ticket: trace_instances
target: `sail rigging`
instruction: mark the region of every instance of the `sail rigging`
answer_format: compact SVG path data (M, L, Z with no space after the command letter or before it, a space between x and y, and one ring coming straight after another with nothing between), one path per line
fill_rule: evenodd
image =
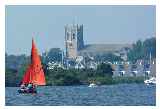
M33 39L32 40L31 58L31 63L28 67L26 71L22 80L22 84L27 84L31 83L35 85L46 85L45 77L41 62L40 57L38 54L38 51L35 44Z

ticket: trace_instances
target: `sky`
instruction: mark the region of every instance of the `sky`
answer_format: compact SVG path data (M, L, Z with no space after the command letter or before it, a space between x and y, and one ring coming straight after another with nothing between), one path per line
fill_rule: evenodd
M6 53L18 55L23 54L30 55L31 47L31 41L33 37L37 46L38 50L40 54L43 52L47 51L51 48L60 48L65 50L64 35L64 26L67 24L83 24L84 28L83 29L84 44L106 44L110 43L115 44L131 44L139 40L145 40L146 38L155 37L156 31L156 10L155 6L147 5L145 6L141 5L137 6L129 5L119 5L111 6L113 5L95 6L90 5L78 6L71 6L45 5L14 5L6 5L5 27L5 31L6 35L5 40L5 45Z

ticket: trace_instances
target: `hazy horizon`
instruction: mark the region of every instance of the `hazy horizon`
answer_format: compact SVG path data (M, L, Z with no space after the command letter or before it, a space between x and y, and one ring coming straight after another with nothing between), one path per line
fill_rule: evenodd
M148 5L140 6L142 5L135 6L129 5L123 6L119 5L113 6L109 5L103 6L66 6L68 5L60 6L56 5L50 6L52 5L46 6L33 6L35 5L29 6L22 6L24 5L18 6L11 6L7 5L6 8L6 28L5 26L6 31L5 44L6 54L13 54L17 55L22 54L30 55L31 47L31 41L33 36L40 54L51 48L60 48L65 50L64 37L64 26L67 24L73 24L71 23L80 24L84 24L83 34L85 44L131 44L138 40L145 40L146 38L155 37L156 33L156 15L155 6Z

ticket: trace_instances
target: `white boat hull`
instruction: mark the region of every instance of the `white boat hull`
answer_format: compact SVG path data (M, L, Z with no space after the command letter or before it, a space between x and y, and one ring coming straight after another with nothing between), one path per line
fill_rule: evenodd
M97 85L92 83L87 87L97 87Z
M144 83L148 85L155 84L156 84L156 79L157 78L153 77L149 79L144 81Z

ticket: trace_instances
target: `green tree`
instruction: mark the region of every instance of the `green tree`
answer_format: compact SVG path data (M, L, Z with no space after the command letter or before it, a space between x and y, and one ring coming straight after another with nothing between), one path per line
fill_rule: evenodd
M13 86L18 86L19 83L18 72L16 69L6 69L5 74L5 86L10 86L15 87Z
M144 46L145 59L149 59L150 57L150 53L152 57L150 58L156 58L156 38L152 37L154 38L152 38L145 40L143 44Z
M156 38L155 37L147 39L143 42L139 40L134 44L133 45L132 50L131 48L128 54L128 60L133 61L135 61L139 59L148 59L150 58L150 54L151 54L151 58L156 58Z
M113 76L113 70L111 65L110 64L102 63L101 64L97 66L97 71L99 74L111 77Z

